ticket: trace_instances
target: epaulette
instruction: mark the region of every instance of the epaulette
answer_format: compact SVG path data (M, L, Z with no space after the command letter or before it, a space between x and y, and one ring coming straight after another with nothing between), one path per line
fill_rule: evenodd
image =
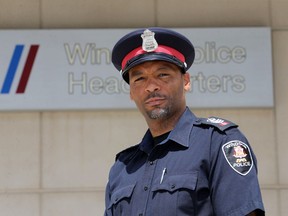
M136 152L137 149L139 149L139 145L134 145L136 146L132 146L125 149L121 151L117 154L116 153L115 161L117 161L120 156L125 154L125 156L126 154L125 159L127 155L128 157L128 159L132 157L134 154L130 155L130 153Z
M232 122L221 118L215 117L211 116L213 117L203 118L199 118L196 120L196 124L201 124L213 126L217 128L222 131L224 131L228 129L229 128L234 127L238 127L238 125L237 125Z

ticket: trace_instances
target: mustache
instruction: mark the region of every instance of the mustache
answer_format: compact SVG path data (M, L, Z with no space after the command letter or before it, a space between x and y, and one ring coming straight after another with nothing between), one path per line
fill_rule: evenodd
M157 97L162 98L166 98L166 96L156 92L153 92L149 94L145 99L146 100Z

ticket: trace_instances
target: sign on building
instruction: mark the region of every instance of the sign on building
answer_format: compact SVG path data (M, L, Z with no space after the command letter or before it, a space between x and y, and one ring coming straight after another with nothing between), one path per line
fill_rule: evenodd
M90 30L0 30L0 110L57 110L100 109L123 109L136 107L129 97L129 87L122 79L120 75L111 62L111 51L117 40L132 29L92 29ZM253 107L273 107L271 32L269 28L261 27L258 28L188 28L174 29L189 38L195 47L196 54L195 61L189 71L192 85L191 90L187 95L187 105L194 108Z

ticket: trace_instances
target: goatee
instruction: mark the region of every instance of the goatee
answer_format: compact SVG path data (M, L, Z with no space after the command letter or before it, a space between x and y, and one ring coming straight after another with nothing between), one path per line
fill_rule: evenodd
M169 108L167 107L163 108L157 108L151 111L147 112L148 116L152 119L163 119L169 116Z

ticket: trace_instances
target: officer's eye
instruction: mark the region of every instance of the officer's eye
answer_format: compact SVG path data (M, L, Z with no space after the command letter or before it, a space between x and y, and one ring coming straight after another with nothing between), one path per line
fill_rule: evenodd
M172 70L171 68L164 65L164 66L159 67L157 71L157 76L161 78L167 77L171 75L172 71Z
M170 75L166 73L162 73L158 75L161 77L164 77Z
M144 77L138 77L134 79L134 82L138 82L144 79Z

